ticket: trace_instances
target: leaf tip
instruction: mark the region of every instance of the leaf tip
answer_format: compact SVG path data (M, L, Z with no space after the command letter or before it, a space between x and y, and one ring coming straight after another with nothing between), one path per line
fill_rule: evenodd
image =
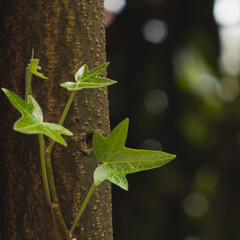
M99 140L107 141L105 140L107 139L100 134L98 130L95 130L93 134L93 141L92 139L93 143L93 151L95 151L96 146Z
M125 118L122 122L122 124L124 124L128 126L129 124L129 118Z
M116 84L118 82L115 80L111 80L111 84L110 85Z
M61 138L56 141L55 139L55 141L66 147L67 147L67 143L61 136Z
M11 93L11 91L5 88L1 88L1 89L8 98L9 98L9 96Z
M61 83L60 86L67 89L67 90L71 91L75 90L70 87L73 83L74 82L64 82L66 83Z
M73 136L74 134L70 131L68 130L67 134L66 132L65 135L69 136Z
M1 89L5 94L8 90L6 88L1 88Z
M65 140L61 141L58 141L58 143L59 143L65 147L67 147L67 144Z
M171 154L167 153L168 157L167 158L167 162L165 163L168 163L172 161L176 158L176 155L175 154Z

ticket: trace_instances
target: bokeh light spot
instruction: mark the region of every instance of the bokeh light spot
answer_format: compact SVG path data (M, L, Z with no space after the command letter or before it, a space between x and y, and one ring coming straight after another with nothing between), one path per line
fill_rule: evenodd
M187 236L187 237L183 239L185 240L201 240L199 238L191 236Z
M205 196L201 194L197 193L191 193L184 199L183 203L183 207L186 214L192 217L198 218L205 214L209 208L208 202Z
M165 40L168 34L168 30L166 22L163 21L158 19L151 19L144 23L142 30L142 32L144 39L155 44L158 43L158 44Z
M104 0L104 4L105 10L109 11L110 12L117 14L121 12L124 8L126 5L126 0Z
M240 23L240 0L215 0L213 12L216 22L220 25L227 26L231 26Z
M149 112L157 115L163 112L168 106L168 99L166 93L158 89L154 89L152 90L151 90L145 95L143 100L144 102L145 109Z

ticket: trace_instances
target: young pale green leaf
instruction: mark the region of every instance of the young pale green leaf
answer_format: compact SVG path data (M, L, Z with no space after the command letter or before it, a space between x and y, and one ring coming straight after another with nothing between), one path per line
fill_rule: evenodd
M77 72L76 71L75 78L76 82L80 82L82 78L86 77L87 73L89 72L88 67L85 63L82 67L81 66Z
M98 73L99 74L106 68L109 63L108 62L104 64L99 66L96 68L89 71L87 66L86 64L84 65L76 72L75 77L76 82L67 82L60 84L62 87L66 88L71 91L74 91L79 90L85 88L94 88L105 87L113 84L117 82L115 81L107 78L97 77Z
M26 102L20 98L14 93L4 88L2 88L3 91L10 101L18 111L22 114L22 118L19 119L14 125L14 130L22 133L29 134L36 134L41 133L46 135L51 138L55 141L65 146L67 146L67 144L63 138L62 138L61 134L68 135L70 136L73 135L71 132L62 126L57 124L45 122L43 122L43 116L42 111L39 105L34 98L30 95L28 97L28 102Z
M41 73L37 71L42 69L40 68L42 67L38 66L39 59L31 59L30 61L29 68L31 73L41 78L46 79L48 78L46 77Z
M145 170L152 169L159 167L167 163L175 158L177 156L167 153L158 151L142 150L130 149L125 147L126 137L127 139L128 126L129 120L125 119L114 129L108 138L104 138L98 131L95 131L93 137L93 151L95 155L103 164L99 166L95 169L94 176L94 182L96 186L97 186L105 180L107 179L125 190L128 190L128 183L125 174L133 173Z

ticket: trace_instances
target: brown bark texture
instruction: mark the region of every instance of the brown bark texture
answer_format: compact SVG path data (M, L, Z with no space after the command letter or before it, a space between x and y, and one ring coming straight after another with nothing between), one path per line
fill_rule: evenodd
M32 47L35 51L35 57L40 59L41 72L49 79L44 80L34 76L32 85L33 89L33 95L43 109L44 121L57 123L60 117L70 93L65 89L61 88L59 84L68 81L74 81L74 74L85 62L90 69L106 62L105 47L105 37L103 0L58 0L54 1L0 0L0 86L9 89L24 98L24 79L26 64L30 61ZM1 212L1 240L31 240L60 240L64 239L49 208L46 203L42 184L38 140L36 135L25 135L12 130L13 124L20 116L4 95L0 92L0 122L1 132L0 136L1 158ZM66 120L63 125L75 134L71 137L64 137L68 144L67 148L56 144L53 150L52 159L56 185L61 208L66 224L70 227L93 181L93 171L99 163L92 153L91 144L93 131L97 129L106 137L109 133L109 118L107 94L107 88L97 89L80 90L77 94ZM96 188L90 201L74 234L77 239L88 240L112 240L111 197L111 190L110 183L106 182ZM47 144L49 139L45 138Z

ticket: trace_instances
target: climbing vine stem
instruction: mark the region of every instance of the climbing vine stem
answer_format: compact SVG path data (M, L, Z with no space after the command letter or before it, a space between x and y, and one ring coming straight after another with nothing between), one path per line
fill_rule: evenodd
M61 212L57 195L56 188L55 184L53 171L51 159L51 155L53 147L54 147L55 141L51 139L49 144L47 148L45 153L46 161L46 168L49 186L50 191L52 198L53 205L54 205L52 209L54 214L56 217L60 225L66 236L70 235ZM72 92L66 105L64 109L61 117L59 121L59 125L61 125L63 124L68 112L70 108L76 93L76 91L72 91Z
M97 186L93 183L83 203L78 213L70 230L69 239L70 239L77 225L77 224L79 221L88 203L96 187Z
M66 105L64 109L58 124L61 125L63 125L64 122L67 114L70 108L72 103L77 91L72 91L72 92ZM55 143L55 141L51 139L49 145L47 149L47 153L48 151L51 155L51 152Z
M74 221L69 231L66 225L61 211L57 195L51 157L52 151L55 143L57 142L67 147L66 141L62 138L61 134L72 136L72 132L62 126L76 94L76 91L85 88L94 88L105 87L117 83L115 81L97 76L107 67L108 63L105 63L89 71L88 67L85 63L75 74L75 82L67 82L60 85L72 92L64 109L58 124L52 123L44 122L41 108L32 95L32 91L31 82L33 74L41 78L47 79L43 74L37 71L42 68L38 65L39 59L33 59L33 51L32 57L26 69L26 84L25 101L9 90L4 88L1 88L10 101L22 115L22 118L17 121L14 125L14 130L23 133L29 134L38 133L41 165L43 184L46 201L55 217L64 235L64 239L73 240L73 233L76 228L87 205L96 187L100 185L103 181L108 180L125 190L128 190L128 182L126 178L126 174L147 170L160 167L177 157L175 155L157 151L143 150L126 148L125 144L127 137L129 119L125 119L115 128L107 138L103 136L96 130L94 131L92 145L93 153L102 163L95 170L93 176L94 181L79 211L76 216ZM47 136L51 139L47 147L45 144L43 134Z
M43 138L43 134L39 134L38 137L39 135L39 143L40 151L41 167L42 175L44 190L47 203L51 209L52 206L50 194L48 182L46 168L45 161L44 146L43 142L44 142Z

